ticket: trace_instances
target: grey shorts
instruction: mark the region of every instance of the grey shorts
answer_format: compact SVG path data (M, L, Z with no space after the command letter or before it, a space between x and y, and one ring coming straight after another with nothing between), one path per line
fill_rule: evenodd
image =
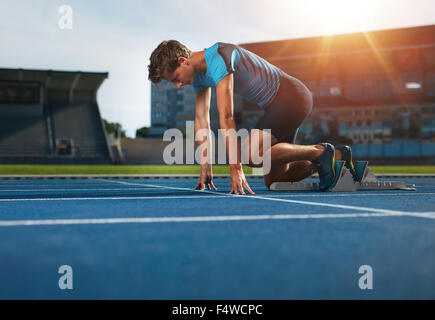
M270 129L273 136L280 142L285 142L294 143L298 129L304 120L311 112L313 104L313 99L310 90L299 80L284 73L280 80L280 86L277 94L270 104L264 107L264 114L259 120L253 128L258 129Z

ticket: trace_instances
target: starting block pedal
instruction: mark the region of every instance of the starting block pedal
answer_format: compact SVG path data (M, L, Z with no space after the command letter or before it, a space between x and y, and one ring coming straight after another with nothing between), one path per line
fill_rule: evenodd
M385 181L378 181L373 172L368 166L368 161L356 161L354 164L356 172L358 177L358 181L354 181L353 177L349 170L344 165L344 161L336 161L335 165L336 177L335 181L327 191L334 192L350 192L360 190L399 190L416 191L415 185L413 185L408 187L404 182L392 181L393 182ZM319 182L306 182L302 181L300 182L275 182L268 188L273 191L319 191Z
M379 181L376 177L372 170L368 166L368 161L357 161L355 164L355 169L357 173L359 181L355 183L358 185L358 190L397 190L416 191L415 185L407 186L404 182L396 181Z

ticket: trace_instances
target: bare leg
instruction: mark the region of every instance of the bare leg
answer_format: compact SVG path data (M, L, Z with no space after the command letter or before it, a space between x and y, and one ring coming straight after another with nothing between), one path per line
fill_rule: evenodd
M274 145L270 148L272 166L275 164L285 164L291 162L303 160L313 161L321 155L324 149L323 145L297 145L284 142L281 142ZM336 160L341 160L341 153L337 150L335 151Z
M264 138L270 138L272 147L265 151L264 158L270 155L271 165L271 169L269 173L264 176L264 182L268 188L273 182L289 181L293 182L302 180L310 176L316 171L312 163L314 160L322 154L324 147L321 145L298 145L285 142L278 142L276 138L272 135L266 134L264 131L260 130L260 134L257 138L250 135L249 146L256 148L257 152L262 156L263 141L263 135L267 135ZM335 149L335 160L341 160L341 152ZM261 166L262 164L257 165L249 164L251 167Z
M300 181L312 175L316 170L311 161L315 159L320 155L323 150L323 147L319 145L307 146L297 145L286 143L278 143L271 147L272 166L269 174L264 175L264 183L268 188L274 182L293 182ZM341 160L341 152L336 149L335 154L336 160ZM308 157L312 160L296 160L300 158ZM295 159L294 161L286 163L287 159ZM274 149L275 146L279 146L278 147Z
M279 142L274 136L259 129L259 136L249 136L249 144L245 145L250 149L246 149L242 152L246 152L250 155L254 153L259 155L265 159L270 159L272 166L276 164L285 164L296 161L305 160L313 161L322 154L324 147L321 145L298 145L285 142ZM265 151L263 156L263 139L270 139L271 148ZM341 154L337 149L335 155L337 160L341 160ZM253 167L262 166L262 163L254 165L251 161L249 165Z
M297 161L285 164L277 164L273 166L268 174L264 176L264 183L268 188L274 182L291 182L300 181L310 176L315 172L315 168L313 167L312 162L305 160Z

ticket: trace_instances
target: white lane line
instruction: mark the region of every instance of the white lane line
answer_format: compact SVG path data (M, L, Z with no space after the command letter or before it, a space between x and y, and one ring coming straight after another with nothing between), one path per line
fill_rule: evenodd
M143 188L90 188L70 189L72 188L64 189L9 189L5 190L0 188L0 192L40 192L67 191L119 191L140 190L144 190L144 189L148 190L150 188L145 188L141 187Z
M226 196L219 196L221 195L209 196L204 195L202 196L149 196L127 197L81 197L59 198L36 198L14 199L0 199L0 202L11 202L32 201L75 201L98 200L141 200L164 199L191 199L214 198L229 198Z
M409 196L414 197L415 193L402 192L398 193L363 193L361 192L357 194L353 193L332 193L318 194L320 193L312 194L302 194L298 193L288 194L277 194L269 195L267 196L273 198L282 197L354 197L357 195L358 197L363 196ZM0 192L51 192L56 191L60 192L71 191L130 191L141 190L159 187L163 186L151 185L143 187L139 188L90 188L70 189L72 188L64 189L1 189L0 187ZM421 192L423 193L418 193L418 195L435 195L435 192ZM185 190L195 191L196 190L190 189L182 189Z
M274 198L259 196L253 196L251 195L250 197L258 199L274 201L300 204L316 206L330 207L343 209L347 209L361 211L365 211L382 213L391 214L406 214L406 212L391 210L373 208L358 206L343 205L339 204L322 203L306 201L295 200L285 199Z
M435 219L435 212L417 212L413 213L409 213L408 215L414 217L419 217L424 218Z
M361 192L355 193L333 193L317 194L319 193L313 194L299 194L301 193L293 194L286 194L268 195L268 197L349 197L372 196L408 196L413 197L416 195L435 195L435 193L431 192L421 193L411 193L404 191L405 192L395 193L365 193Z
M374 212L389 215L412 215L408 212L404 212L395 210L391 210L372 208L358 206L354 206L335 204L313 202L296 200L274 198L254 195L250 195L244 198L252 198L256 199L274 201L309 205L316 206L331 207L335 208ZM184 191L197 192L213 194L210 198L217 197L233 197L242 198L240 195L230 194L218 194L209 190L195 190L191 188L173 187L149 184L132 183L121 181L114 181L100 180L109 183L115 183L127 185L168 189ZM40 201L45 200L45 201L68 200L95 200L108 199L99 197L100 198L65 198L49 199L51 198L43 199L0 199L0 201ZM151 199L151 197L112 197L111 200L134 199ZM431 218L432 215L416 213L411 216ZM160 197L163 198L169 198L170 196L166 197ZM179 197L182 198L189 198L187 197Z
M101 186L108 185L105 183L101 183L97 182L93 183L86 183L80 182L82 183L76 182L78 183L62 183L42 184L35 183L15 184L17 183L11 184L6 184L8 183L1 184L0 182L0 188L5 187L47 187L66 186L83 186L81 185L90 186Z
M405 212L394 210L381 209L373 208L358 206L354 206L335 204L314 202L297 200L286 199L274 198L262 196L253 195L249 194L246 198L264 200L301 204L315 206L331 207L334 208L347 209L361 211L365 211L381 213L392 214L397 214L402 215L407 213ZM190 188L173 187L161 186L157 185L143 184L146 186L150 186L158 188L172 189L177 190L187 190L195 192L204 192L217 195L215 192L208 190L194 190ZM116 181L111 181L114 183L120 183L128 185L142 185L140 184L135 184L126 182ZM241 197L240 195L230 194L225 194L229 197Z
M196 190L192 187L193 188L172 187L159 185L148 184L134 183L122 181L113 181L101 180L110 183L116 183L125 185L138 186L142 186L156 188L160 188L174 190L187 191L194 192L198 192L209 191L207 190Z
M283 220L306 219L338 219L342 218L379 217L404 216L402 214L370 213L345 213L341 214L288 214L266 215L245 215L223 216L201 216L179 217L153 217L131 218L116 218L94 219L56 219L34 220L18 220L0 221L0 227L25 226L61 225L99 224L143 223L160 223L205 222L240 221L271 220ZM435 219L435 214L433 218Z
M88 197L78 198L80 197L72 198L41 198L11 199L0 199L0 202L30 201L60 201L83 200L125 200L148 199L181 199L200 198L204 198L207 196L195 196L174 196L152 197L92 197ZM156 185L146 184L133 183L118 181L98 180L110 183L115 183L119 184L136 186L140 186L143 188L135 188L139 190L141 189L154 188L170 189L174 190L196 192L205 192L209 190L195 190L192 188L188 188L172 187ZM214 195L207 198L228 198L229 195L223 194L209 193ZM127 188L121 190L128 190Z

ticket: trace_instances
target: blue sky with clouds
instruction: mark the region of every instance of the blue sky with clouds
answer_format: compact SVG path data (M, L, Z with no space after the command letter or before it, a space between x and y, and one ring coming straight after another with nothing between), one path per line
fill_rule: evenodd
M158 1L142 0L107 1L99 0L88 1L82 0L0 0L0 67L94 71L109 72L109 76L99 90L98 100L102 116L110 121L121 123L129 136L133 137L137 128L150 125L150 85L147 79L147 67L152 50L163 40L176 39L184 43L194 51L199 51L219 41L237 43L257 42L334 34L435 24L435 0L297 0L221 0L217 1L203 0L162 0ZM73 9L73 30L62 30L57 26L61 15L58 11L60 6L66 4Z

